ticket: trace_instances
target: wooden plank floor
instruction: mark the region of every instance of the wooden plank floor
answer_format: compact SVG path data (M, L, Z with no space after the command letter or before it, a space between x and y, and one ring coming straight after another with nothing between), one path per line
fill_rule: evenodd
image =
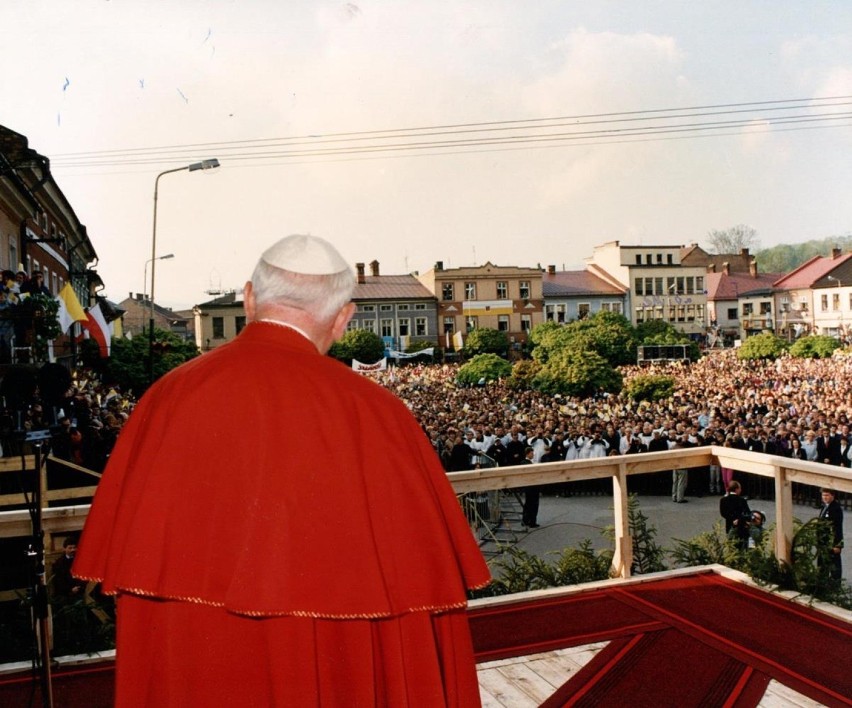
M483 708L536 708L566 682L605 646L606 641L577 647L483 663L478 665L478 674L481 700ZM757 708L819 708L824 705L814 701L773 680L769 684Z

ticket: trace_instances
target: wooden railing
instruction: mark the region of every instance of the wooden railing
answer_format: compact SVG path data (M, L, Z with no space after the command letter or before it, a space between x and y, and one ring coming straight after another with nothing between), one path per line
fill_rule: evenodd
M566 462L558 462L451 473L447 474L456 492L463 493L610 478L612 482L615 540L614 572L620 577L629 577L632 563L631 540L628 527L628 498L627 481L629 477L674 469L687 469L717 464L743 472L774 479L775 513L775 547L778 558L789 562L793 537L793 483L828 487L852 494L852 474L849 470L820 463L799 461L781 457L748 452L726 447L711 446ZM63 535L82 529L89 508L88 504L45 509L43 515L47 549L57 548L50 540L53 535ZM0 511L0 537L22 537L30 534L30 519L27 511ZM61 490L46 490L47 500L62 499L66 502L93 496L94 486ZM16 464L7 460L17 460L20 468L20 458L4 458L3 465Z

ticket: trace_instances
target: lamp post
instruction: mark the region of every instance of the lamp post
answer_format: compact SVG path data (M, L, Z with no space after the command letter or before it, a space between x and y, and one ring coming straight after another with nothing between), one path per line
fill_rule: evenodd
M219 160L214 158L184 166L163 171L156 176L154 194L152 244L151 269L151 278L149 328L148 376L149 386L153 381L154 322L155 266L158 259L156 252L157 215L158 193L159 179L165 175L182 171L193 171L213 169L219 167Z
M143 300L147 294L145 291L147 287L148 282L147 277L147 269L149 264L153 262L153 260L163 260L170 259L174 258L174 254L170 253L162 256L158 256L156 259L147 259L145 263L143 281Z

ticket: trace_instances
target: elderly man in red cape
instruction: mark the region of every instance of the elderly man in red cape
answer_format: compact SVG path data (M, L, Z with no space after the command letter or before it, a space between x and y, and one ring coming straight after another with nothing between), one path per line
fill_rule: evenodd
M117 594L116 706L477 706L480 702L466 612L466 589L488 584L488 571L434 451L407 408L390 393L323 354L344 331L352 313L353 271L328 242L312 236L291 236L279 241L263 254L244 292L248 324L236 339L164 376L142 399L122 433L98 489L73 568L78 577L102 582L104 592Z

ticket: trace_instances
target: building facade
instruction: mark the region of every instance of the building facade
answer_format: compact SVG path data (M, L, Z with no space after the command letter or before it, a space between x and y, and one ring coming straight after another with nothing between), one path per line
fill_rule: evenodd
M231 291L210 301L197 305L193 308L195 341L200 351L209 351L230 341L238 335L246 325L246 317L244 309L243 292Z
M544 304L544 322L566 323L584 319L601 311L608 311L624 315L626 311L626 289L610 278L604 278L587 270L579 271L556 271L555 266L549 265L542 277L542 288Z
M542 274L540 269L511 266L499 266L489 263L479 266L444 269L443 262L438 262L433 269L416 277L437 299L440 334L445 343L450 341L456 332L466 333L478 328L488 328L505 332L512 344L519 345L527 340L530 330L544 320L544 305L542 291Z

